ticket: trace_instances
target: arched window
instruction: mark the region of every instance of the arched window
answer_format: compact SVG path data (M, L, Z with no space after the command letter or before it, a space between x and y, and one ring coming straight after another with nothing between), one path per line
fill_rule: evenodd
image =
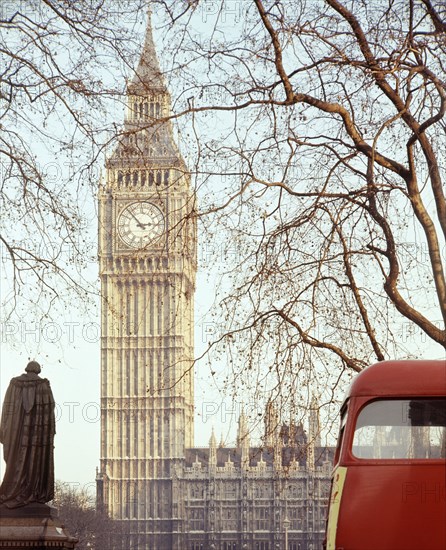
M141 186L145 186L146 184L146 171L142 171L141 174Z
M161 185L162 181L162 174L160 170L158 170L156 174L156 185Z
M134 172L133 173L133 185L135 185L135 187L138 183L138 172L136 171Z
M164 185L167 186L169 182L169 170L165 170L164 173Z
M161 107L159 102L157 102L156 105L156 116L157 118L160 117L161 111Z
M118 176L117 178L118 184L122 184L123 179L123 175L122 171L118 171Z
M152 101L150 104L150 115L153 119L154 115L154 105Z
M149 174L149 185L153 185L154 181L154 176L153 171L150 171Z
M130 183L130 174L131 173L127 172L125 177L125 181L126 185L129 185Z

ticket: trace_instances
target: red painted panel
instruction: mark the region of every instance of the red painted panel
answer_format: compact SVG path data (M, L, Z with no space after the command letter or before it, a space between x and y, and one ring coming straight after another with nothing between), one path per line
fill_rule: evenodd
M433 396L446 395L446 360L408 360L404 361L385 361L374 364L366 368L354 378L348 393L349 397L366 396L421 396Z
M369 465L349 466L342 496L336 541L336 548L347 550L446 550L446 505L445 482L446 469L444 464L390 465Z

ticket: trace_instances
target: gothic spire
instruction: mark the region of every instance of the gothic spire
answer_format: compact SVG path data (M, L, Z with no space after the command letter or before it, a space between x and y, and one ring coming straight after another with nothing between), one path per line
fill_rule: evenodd
M265 442L266 446L270 447L274 447L275 443L279 438L279 417L277 409L274 403L269 399L266 406L265 417Z
M313 394L310 406L309 415L309 440L316 446L321 446L320 428L319 407L317 400Z
M140 96L147 95L149 91L156 92L167 92L167 88L160 68L153 39L150 9L148 12L147 25L144 45L142 51L138 65L134 75L128 86L128 94Z
M212 427L211 438L210 436L209 444L210 448L216 448L217 446L215 434L214 427Z
M212 431L211 436L209 442L209 465L216 466L217 464L217 447L214 429L212 426Z
M249 448L249 430L247 418L243 407L238 421L237 442L237 447L242 449L245 448Z

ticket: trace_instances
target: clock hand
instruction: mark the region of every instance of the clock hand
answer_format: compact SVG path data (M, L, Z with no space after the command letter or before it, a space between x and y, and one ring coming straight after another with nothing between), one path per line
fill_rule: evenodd
M145 229L145 225L141 223L132 211L130 209L130 213L132 217L133 217L137 224L141 229Z
M154 223L153 222L149 220L149 221L143 224L140 225L145 229L149 227L153 227L154 225Z

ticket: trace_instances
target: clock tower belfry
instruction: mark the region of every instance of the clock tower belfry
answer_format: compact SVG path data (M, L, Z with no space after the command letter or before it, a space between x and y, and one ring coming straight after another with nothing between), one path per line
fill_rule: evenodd
M98 477L98 498L111 517L117 521L128 539L122 541L122 548L172 548L169 535L174 529L175 506L172 494L172 475L175 464L184 459L185 449L193 446L194 397L193 392L193 306L196 266L196 242L195 195L191 189L189 173L173 139L170 116L170 98L156 55L149 18L143 51L135 74L127 86L125 123L112 155L107 159L105 174L99 190L99 257L101 288L101 465Z

